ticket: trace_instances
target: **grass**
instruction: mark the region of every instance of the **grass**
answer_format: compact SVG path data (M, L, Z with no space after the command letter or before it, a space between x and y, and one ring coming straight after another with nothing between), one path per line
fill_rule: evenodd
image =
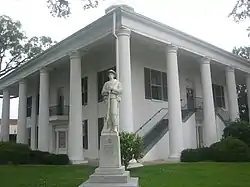
M140 186L143 187L243 187L250 186L250 163L194 163L190 164L175 164L148 166L132 170L131 175L136 176L140 178ZM95 168L83 166L0 166L0 186L3 187L76 187L88 178L89 174L93 173L94 169Z

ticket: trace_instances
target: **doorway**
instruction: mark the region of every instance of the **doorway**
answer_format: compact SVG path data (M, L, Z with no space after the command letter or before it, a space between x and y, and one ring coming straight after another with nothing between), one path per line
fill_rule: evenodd
M67 154L68 146L68 133L66 129L59 129L55 131L55 135L56 139L55 137L56 143L55 141L56 149L56 154Z

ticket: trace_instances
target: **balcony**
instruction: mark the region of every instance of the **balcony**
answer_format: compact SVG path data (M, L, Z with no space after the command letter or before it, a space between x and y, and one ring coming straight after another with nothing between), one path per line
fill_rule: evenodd
M67 121L68 121L69 117L69 106L62 106L58 105L56 106L51 106L49 109L50 122Z

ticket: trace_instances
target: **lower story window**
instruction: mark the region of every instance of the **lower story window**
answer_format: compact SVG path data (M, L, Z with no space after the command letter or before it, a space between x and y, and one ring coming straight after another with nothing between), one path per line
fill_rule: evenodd
M28 145L30 148L31 144L31 128L26 129L28 130Z
M88 149L88 120L84 120L83 123L83 128L82 126L83 130L83 147L84 149Z
M66 131L59 131L58 134L59 139L59 143L57 144L59 144L59 148L66 148Z
M100 150L100 140L101 134L104 124L104 118L98 118L98 147Z

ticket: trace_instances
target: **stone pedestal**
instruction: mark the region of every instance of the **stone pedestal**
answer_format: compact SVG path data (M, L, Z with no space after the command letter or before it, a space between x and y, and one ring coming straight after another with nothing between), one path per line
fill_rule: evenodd
M117 133L104 133L101 135L100 142L100 157L99 166L95 171L95 173L90 176L88 180L78 187L138 187L139 185L138 178L131 178L130 175L129 171L125 171L125 170L124 166L121 166L120 139Z

